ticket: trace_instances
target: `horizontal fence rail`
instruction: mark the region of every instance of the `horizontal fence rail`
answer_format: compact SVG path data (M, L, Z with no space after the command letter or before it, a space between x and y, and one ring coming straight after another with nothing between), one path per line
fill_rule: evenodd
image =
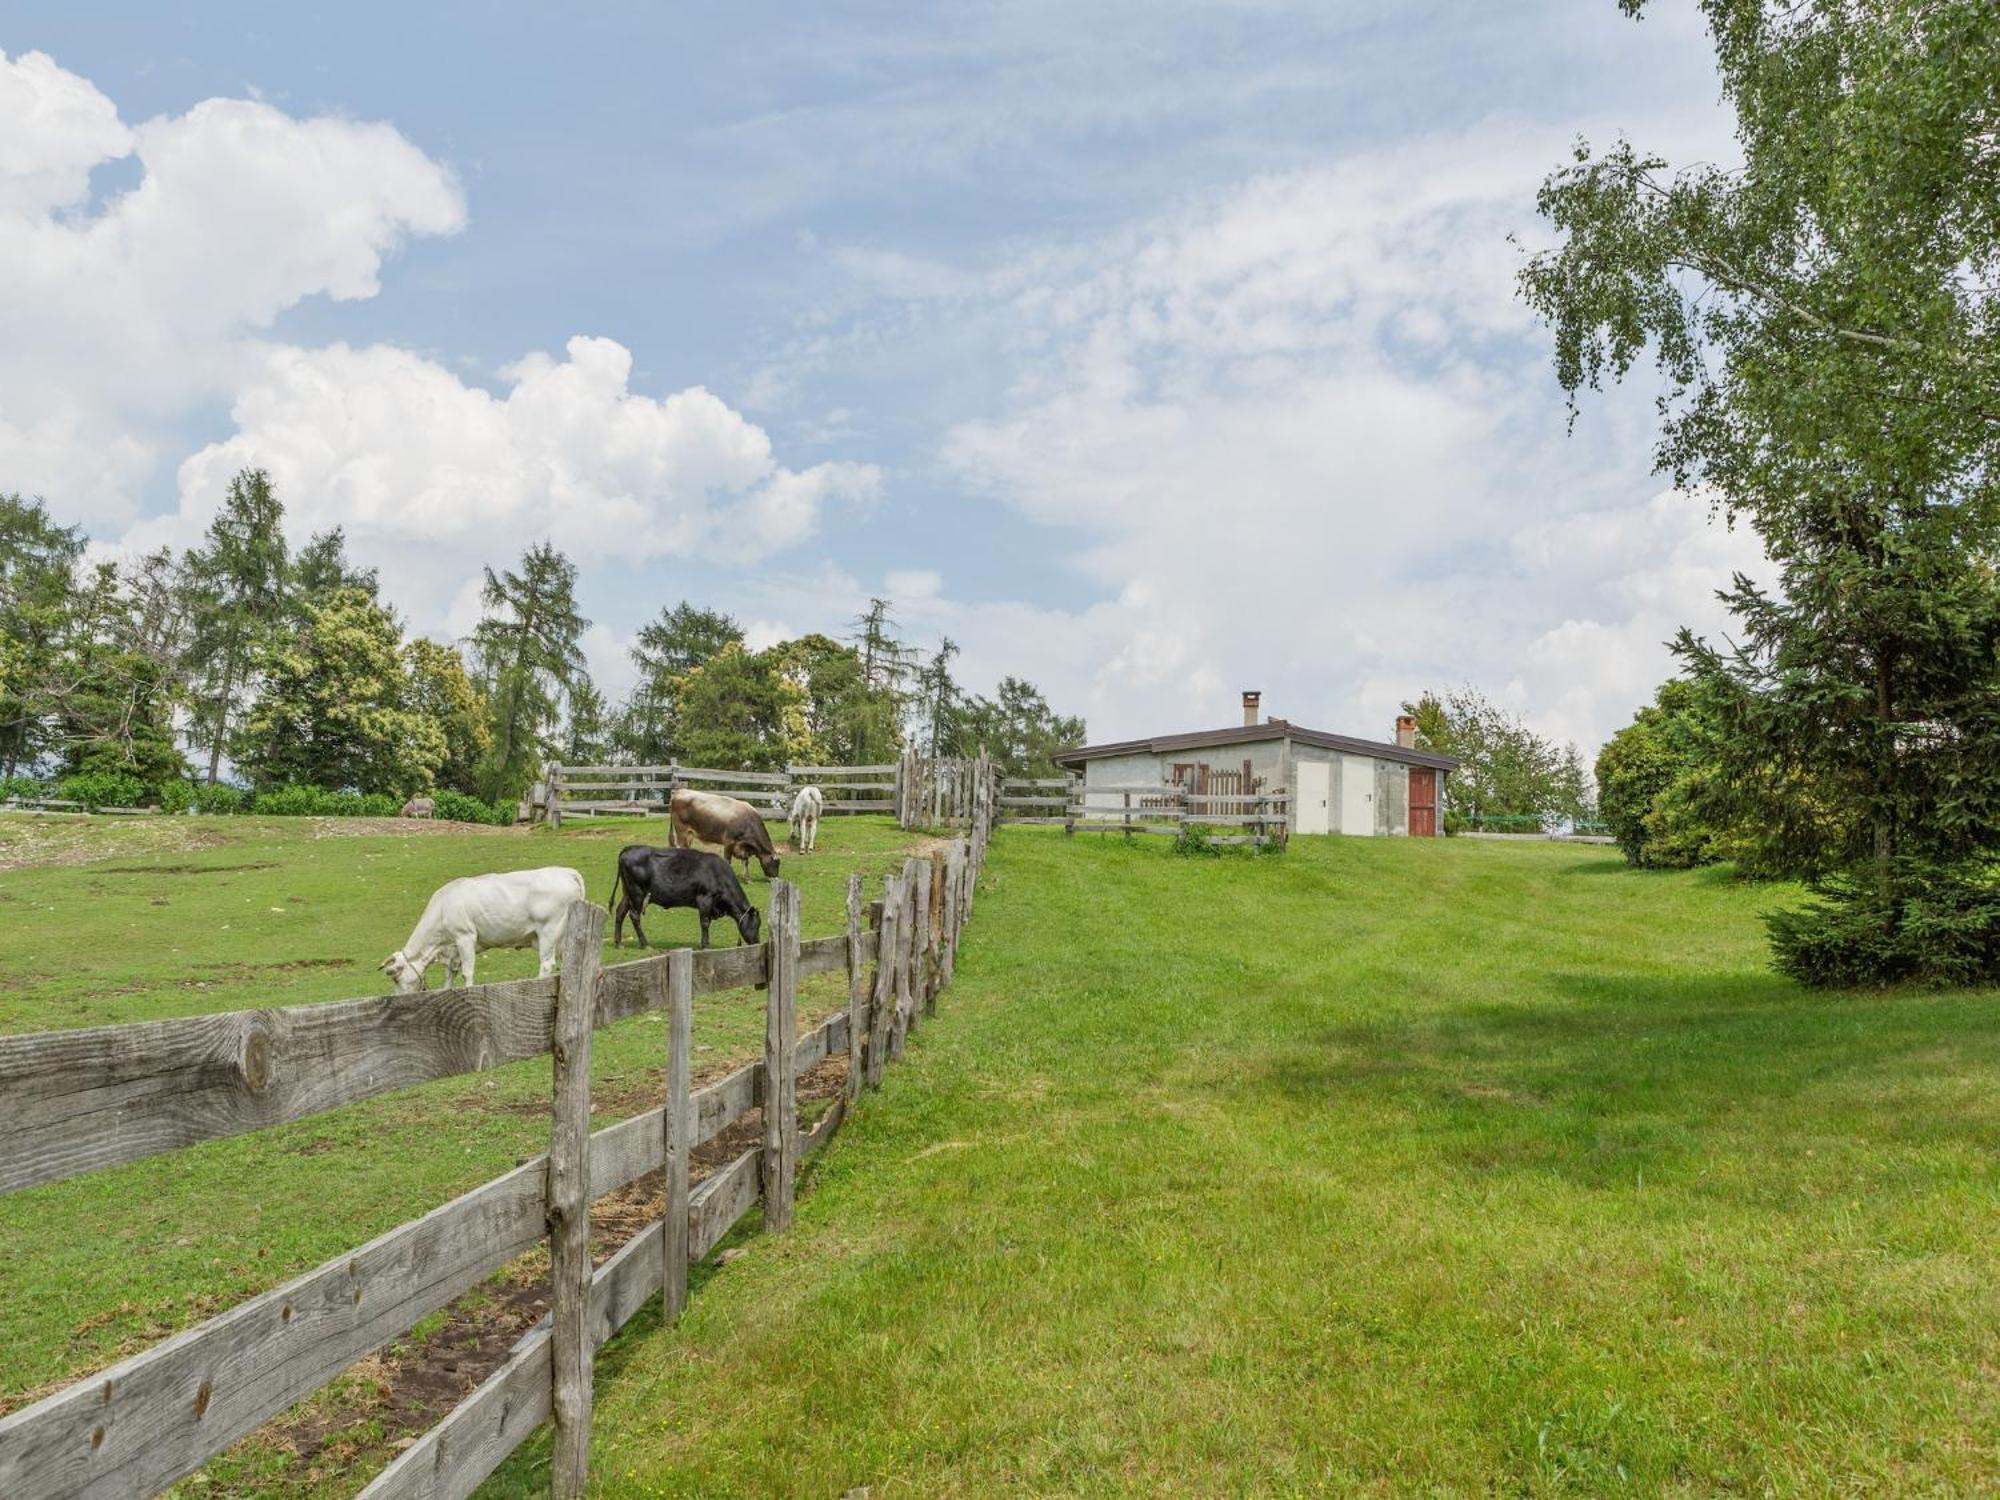
M0 1194L289 1121L423 1082L494 1068L551 1051L557 981L535 979L153 1022L0 1037ZM612 966L603 971L595 1024L603 1026L658 1006L655 981L664 956ZM696 995L764 984L766 950L761 945L700 951L695 958ZM844 937L801 944L800 975L832 972L848 962Z
M1196 790L1180 783L1073 784L1061 817L1021 818L1008 821L1059 823L1068 831L1117 831L1127 836L1153 834L1179 837L1184 830L1199 829L1208 843L1221 845L1285 843L1289 827L1289 799L1284 792L1211 792ZM1207 834L1209 828L1236 829L1237 833Z
M533 813L558 827L565 816L662 814L673 791L688 787L734 795L776 818L787 817L793 794L808 785L820 787L826 812L897 814L902 804L903 764L897 763L841 766L788 765L781 771L729 770L678 765L580 766L551 765Z
M0 1497L147 1496L169 1486L546 1239L551 1247L551 1316L445 1419L413 1443L363 1492L371 1496L465 1496L546 1419L556 1420L552 1492L566 1498L585 1492L593 1352L657 1294L670 1322L686 1301L686 1271L761 1203L767 1231L784 1229L800 1164L822 1147L936 1004L973 906L994 809L980 796L970 836L905 863L864 919L861 876L849 877L846 932L802 942L795 885L773 883L769 941L753 947L665 953L599 970L604 909L585 902L573 907L561 974L555 978L0 1040L0 1184L11 1190L317 1113L393 1089L554 1051L556 1084L548 1153L165 1341L0 1419ZM591 1030L657 1008L668 1011L667 1105L588 1132ZM749 986L768 994L765 1055L694 1091L686 1083L693 997ZM587 1204L656 1171L664 1172L664 1214L593 1270ZM828 1058L847 1056L847 1087L809 1132L799 1129L795 1080ZM689 1190L689 1156L759 1111L764 1138ZM800 1033L793 1020L799 980L838 971L848 975L848 1005Z

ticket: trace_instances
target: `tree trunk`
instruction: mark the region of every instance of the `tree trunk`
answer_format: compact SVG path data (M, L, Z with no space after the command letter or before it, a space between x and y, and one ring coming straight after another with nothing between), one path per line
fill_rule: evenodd
M207 774L207 784L213 786L217 784L219 773L219 762L227 723L230 694L234 685L235 669L235 660L233 653L226 659L225 671L222 686L218 696L215 720L212 730L211 750Z
M1891 681L1892 668L1888 648L1884 647L1877 655L1875 678L1875 700L1877 744L1875 775L1875 805L1871 813L1873 828L1873 857L1878 894L1891 911L1892 923L1899 919L1893 901L1893 862L1895 834L1891 801L1895 776Z

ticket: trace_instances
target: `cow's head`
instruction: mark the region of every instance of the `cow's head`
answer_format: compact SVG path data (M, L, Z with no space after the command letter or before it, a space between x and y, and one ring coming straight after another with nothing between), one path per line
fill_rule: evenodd
M381 966L381 970L390 976L399 993L421 992L426 986L426 966L413 960L401 949L390 955Z
M746 906L744 913L734 919L743 943L747 945L753 945L759 942L761 928L761 915L754 906Z
M768 879L774 879L778 876L780 866L779 859L775 852L759 852L756 856L763 872Z

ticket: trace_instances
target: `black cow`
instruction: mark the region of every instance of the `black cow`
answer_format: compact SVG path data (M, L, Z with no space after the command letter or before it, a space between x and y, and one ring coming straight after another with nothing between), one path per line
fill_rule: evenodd
M701 927L701 948L708 948L710 922L719 915L733 918L744 944L758 943L762 918L746 897L734 871L723 857L705 851L632 845L620 851L610 906L614 919L614 947L622 946L622 927L629 914L639 946L649 946L639 920L648 903L661 908L691 907L697 911Z

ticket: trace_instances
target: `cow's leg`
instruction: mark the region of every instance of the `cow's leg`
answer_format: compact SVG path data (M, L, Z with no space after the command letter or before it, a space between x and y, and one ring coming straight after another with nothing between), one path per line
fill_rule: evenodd
M468 935L459 939L456 945L458 966L462 975L462 984L469 986L475 982L476 940L473 936Z
M700 949L707 949L710 945L710 925L712 918L711 906L705 898L697 901L696 908L700 926Z
M631 908L630 916L637 943L642 949L649 946L640 923L640 917L646 903L643 894L638 902Z

